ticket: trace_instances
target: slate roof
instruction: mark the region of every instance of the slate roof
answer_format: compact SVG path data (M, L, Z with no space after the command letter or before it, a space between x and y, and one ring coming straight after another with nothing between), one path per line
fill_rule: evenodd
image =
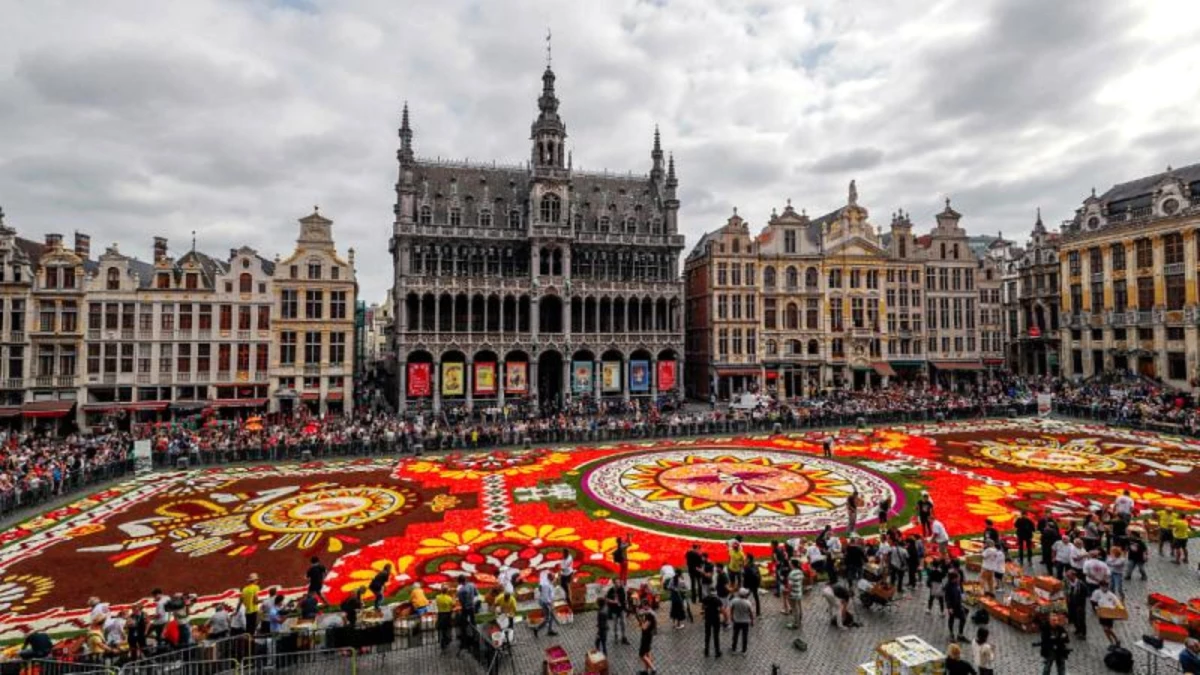
M1098 198L1104 202L1118 202L1146 195L1153 191L1154 187L1169 174L1181 180L1186 184L1191 184L1194 194L1200 189L1196 184L1200 182L1200 162L1187 166L1173 169L1169 172L1166 171L1115 185Z

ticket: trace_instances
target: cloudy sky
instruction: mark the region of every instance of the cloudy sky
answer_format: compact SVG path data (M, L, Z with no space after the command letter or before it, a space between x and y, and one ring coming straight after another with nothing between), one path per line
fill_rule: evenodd
M485 1L188 0L184 2L0 0L0 205L23 236L39 239L47 232L89 232L95 250L117 240L123 252L149 258L152 235L163 234L181 254L195 229L201 248L215 253L246 243L268 256L291 250L299 219L317 203L334 224L340 249L356 248L363 299L381 301L392 270L387 248L394 199L396 132L402 102L410 101L418 155L517 162L528 158L528 128L536 110L547 26L553 29L553 62L577 168L647 171L654 123L677 158L682 204L681 222L689 242L722 223L734 206L757 227L788 198L814 215L842 205L851 177L878 225L901 207L925 228L948 194L971 233L1002 233L1024 239L1039 205L1051 224L1068 217L1089 189L1200 161L1200 1L1139 2L1000 0L854 2L769 0Z

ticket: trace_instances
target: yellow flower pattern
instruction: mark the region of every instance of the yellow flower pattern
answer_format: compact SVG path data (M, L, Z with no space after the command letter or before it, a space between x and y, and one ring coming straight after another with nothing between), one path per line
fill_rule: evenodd
M536 526L532 525L521 525L517 529L508 532L509 537L523 541L527 541L534 546L539 546L546 543L556 543L578 541L580 537L574 528L549 525Z
M367 588L376 574L383 571L386 565L391 564L393 579L403 583L410 579L408 572L414 560L414 555L405 555L395 560L383 559L377 559L370 564L369 568L356 570L349 573L347 581L341 587L342 592L353 593L360 587ZM364 593L364 598L373 599L373 595L369 589Z
M444 532L440 537L423 539L416 553L420 555L449 553L455 551L466 552L473 546L481 544L496 538L497 534L490 532L483 532L478 529L467 529L460 534L452 531Z
M592 539L582 541L584 549L589 553L589 559L594 561L611 560L612 554L617 548L617 537L608 537L600 540ZM629 570L634 571L641 569L641 563L648 561L652 557L647 553L640 551L638 543L631 543L626 551Z

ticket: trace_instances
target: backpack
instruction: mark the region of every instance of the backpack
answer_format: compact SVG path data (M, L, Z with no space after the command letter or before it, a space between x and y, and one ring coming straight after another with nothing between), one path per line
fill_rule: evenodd
M977 609L972 613L971 618L972 623L978 626L982 626L987 625L990 621L990 616L986 609L981 607Z
M1134 659L1132 653L1128 649L1118 646L1112 646L1105 655L1103 660L1106 667L1112 671L1122 673L1133 673Z

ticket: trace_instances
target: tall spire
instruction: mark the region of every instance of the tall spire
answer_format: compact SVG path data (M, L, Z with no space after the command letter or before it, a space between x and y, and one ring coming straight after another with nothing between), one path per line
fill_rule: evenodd
M403 163L409 163L413 161L414 157L412 147L412 130L410 126L408 105L406 100L403 107L401 126L399 130L399 136L401 140L401 146L398 159Z
M669 158L666 182L666 186L669 188L674 188L678 186L678 182L676 177L675 164L672 152Z
M1040 208L1041 207L1037 207L1037 215L1034 228L1034 234L1045 234L1045 227L1042 218Z
M542 76L543 86L541 95L538 99L539 114L531 127L531 166L553 169L563 169L566 163L565 140L567 136L566 129L558 113L559 102L554 91L555 77L548 60L547 66Z
M651 179L656 185L660 183L663 177L663 151L661 145L660 131L657 123L655 126L653 144L651 156L652 160Z

